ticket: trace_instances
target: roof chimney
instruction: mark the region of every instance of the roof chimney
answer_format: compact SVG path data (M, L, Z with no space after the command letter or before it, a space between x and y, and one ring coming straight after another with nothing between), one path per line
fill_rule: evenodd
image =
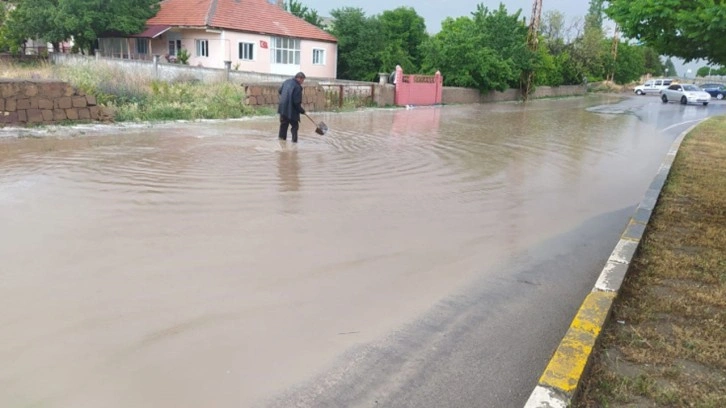
M284 4L284 0L277 0L277 5L282 9L286 8L285 7Z

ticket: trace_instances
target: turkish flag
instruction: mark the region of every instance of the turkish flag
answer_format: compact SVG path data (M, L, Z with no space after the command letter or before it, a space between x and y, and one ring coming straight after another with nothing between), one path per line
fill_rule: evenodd
M267 49L268 47L268 43L265 41L264 40L260 40L260 47L263 49Z

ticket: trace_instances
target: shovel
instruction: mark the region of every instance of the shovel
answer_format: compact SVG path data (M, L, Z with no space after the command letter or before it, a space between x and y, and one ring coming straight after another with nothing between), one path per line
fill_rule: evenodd
M316 129L315 132L320 135L324 135L328 129L327 125L323 122L315 123L315 121L306 113L303 114L312 122L316 125Z

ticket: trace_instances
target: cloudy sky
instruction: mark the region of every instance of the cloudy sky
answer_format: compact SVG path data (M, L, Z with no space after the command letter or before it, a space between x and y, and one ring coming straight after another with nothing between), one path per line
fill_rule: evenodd
M373 0L301 0L302 4L317 11L321 16L330 16L330 10L346 7L361 8L368 16L373 15L402 6L413 7L419 15L425 19L427 31L433 34L440 30L441 22L447 17L469 16L471 12L475 11L477 4L482 4L490 9L497 9L500 3L504 4L510 14L520 9L529 21L533 0L506 0L498 1L488 0L484 1L466 0ZM587 11L589 0L543 0L543 12L554 10L562 12L565 16L568 24L578 18L583 18ZM682 61L674 58L674 63L680 75L685 75L687 69L693 70L689 77L693 77L698 67L706 65L705 63L691 63L683 66ZM612 30L612 26L606 25L606 29ZM612 36L612 31L607 33Z
M391 10L402 6L413 7L419 15L425 18L427 29L431 33L439 32L441 21L447 17L467 16L476 9L476 5L480 3L491 9L497 9L501 1L447 0L391 0L387 1L381 0L302 0L302 4L310 8L317 10L320 15L329 16L332 9L347 7L361 8L369 15L378 14L385 10ZM543 0L543 11L558 10L565 14L568 20L572 18L584 16L587 10L588 0ZM532 0L503 0L502 2L510 13L521 9L523 15L530 17L532 5Z

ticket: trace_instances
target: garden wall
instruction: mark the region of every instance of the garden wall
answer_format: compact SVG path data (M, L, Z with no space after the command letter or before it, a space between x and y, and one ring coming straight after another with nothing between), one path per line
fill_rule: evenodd
M101 121L112 120L112 112L106 108L97 106L95 97L84 93L61 81L36 81L5 79L0 79L0 126L48 125L60 122L77 121Z
M278 83L274 84L258 84L244 85L245 95L244 104L255 107L265 107L277 109L279 100L279 96L278 91L281 85ZM326 106L325 93L323 88L319 86L303 86L303 99L302 104L305 109L309 111L319 111L324 110Z
M502 92L492 91L482 94L476 89L452 87L444 87L443 92L442 103L447 104L459 104L482 103L510 101L516 101L521 99L521 92L517 89L509 89ZM555 87L538 86L530 97L532 99L551 97L580 96L586 94L587 90L586 86L572 85Z

